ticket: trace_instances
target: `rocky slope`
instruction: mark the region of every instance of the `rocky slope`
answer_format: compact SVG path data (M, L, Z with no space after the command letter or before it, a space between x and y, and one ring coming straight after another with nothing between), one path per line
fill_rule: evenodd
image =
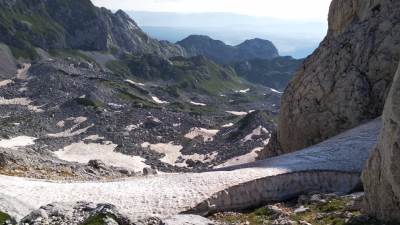
M289 82L293 77L294 73L299 69L303 61L302 59L295 59L291 57L276 57L272 59L256 59L239 62L233 64L233 66L238 75L242 77L251 82L260 84L283 92Z
M151 38L144 33L130 17L121 10L114 13L104 8L98 8L93 5L90 0L84 0L80 1L72 0L57 0L51 1L41 0L37 1L23 0L16 0L12 1L4 0L0 0L0 41L12 46L13 52L19 56L27 58L33 58L37 57L33 47L39 47L43 49L63 49L68 48L95 51L106 51L111 50L115 52L119 51L139 54L146 53L151 53L166 57L185 55L184 49L179 46L166 42L160 42Z
M388 0L334 0L331 5L329 16L329 30L327 36L316 51L308 58L290 83L281 100L282 104L277 139L273 141L275 147L280 147L275 153L290 152L317 143L346 129L356 126L364 121L381 115L386 97L392 82L400 56L400 2Z
M276 48L273 43L267 40L257 39L248 40L236 46L227 45L221 41L213 39L207 36L197 35L192 35L181 41L176 43L186 49L188 55L193 56L202 55L207 57L219 63L224 64L254 59L258 58L261 59L269 59L280 56Z
M376 143L381 125L380 120L375 120L326 141L318 145L293 153L240 166L232 167L201 173L160 174L154 176L139 178L133 178L109 182L58 182L6 176L0 175L0 212L4 212L19 220L32 211L42 206L57 202L62 204L71 202L88 201L97 204L107 203L115 205L118 211L134 221L151 216L163 217L174 215L178 213L189 213L204 214L229 210L238 210L258 206L267 202L283 201L297 196L304 193L319 192L335 192L348 193L359 186L361 171L373 147ZM44 206L41 215L51 213L52 206ZM84 218L97 206L91 206ZM30 218L34 217L38 213L32 213Z
M400 132L399 128L400 120L400 67L399 67L386 103L383 117L384 125L379 141L371 157L363 174L363 181L366 192L366 196L368 211L373 215L383 220L388 221L392 220L400 222L400 167L399 163L400 155L400 148L399 144L400 138Z

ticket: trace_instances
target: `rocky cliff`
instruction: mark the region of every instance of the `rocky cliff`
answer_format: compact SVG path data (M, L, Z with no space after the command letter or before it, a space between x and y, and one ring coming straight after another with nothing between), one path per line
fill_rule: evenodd
M93 5L90 0L40 0L36 1L24 0L0 0L0 41L14 47L16 51L24 53L22 56L34 57L35 51L31 50L35 47L39 47L45 49L63 49L67 48L94 51L120 51L134 53L140 53L157 54L166 57L185 55L184 50L179 46L166 42L160 42L147 36L127 14L120 10L114 13L104 8L98 8Z
M290 83L281 101L282 105L277 139L271 141L276 148L265 151L272 151L276 154L293 151L319 142L337 134L342 131L356 126L364 121L380 116L400 58L400 1L384 0L334 0L331 5L329 16L329 30L326 37L315 52L308 58Z
M363 174L364 187L366 191L367 209L373 215L383 220L393 220L400 221L400 165L399 163L400 157L400 77L400 66L386 103L383 117L384 125L379 142L372 155Z
M202 55L207 57L221 64L225 64L247 60L256 59L269 59L280 56L276 48L273 43L267 40L260 39L256 39L248 40L244 42L239 45L235 46L228 45L219 40L215 40L207 36L199 35L191 35L183 40L176 43L185 48L189 55L192 56Z

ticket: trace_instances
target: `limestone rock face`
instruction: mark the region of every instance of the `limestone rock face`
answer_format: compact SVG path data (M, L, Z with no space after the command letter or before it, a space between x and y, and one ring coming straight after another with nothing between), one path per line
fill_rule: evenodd
M281 150L274 150L275 152L284 153L300 149L322 141L343 131L356 126L367 120L380 116L400 58L400 1L384 0L334 0L331 5L329 19L329 30L326 37L315 52L309 56L290 83L282 98L282 106L277 137Z
M0 41L12 46L26 51L35 47L39 47L45 49L75 49L93 51L119 51L137 54L156 54L164 57L185 56L185 50L181 47L165 41L160 41L153 39L140 29L138 25L124 12L120 10L114 13L107 9L94 6L90 0L51 0L53 1L41 0L34 1L26 0L0 0Z
M399 68L385 106L384 114L383 118L384 124L379 141L367 164L367 166L363 174L363 179L366 195L367 210L374 216L380 219L389 221L391 220L400 221L400 142L400 66Z

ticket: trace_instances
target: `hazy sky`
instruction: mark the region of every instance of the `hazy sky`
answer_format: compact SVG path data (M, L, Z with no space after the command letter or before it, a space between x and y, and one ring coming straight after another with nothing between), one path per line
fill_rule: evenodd
M117 9L141 11L177 12L193 13L194 12L227 12L247 15L269 17L292 20L321 21L325 21L327 18L328 11L331 0L93 0L94 4L98 6L103 6L113 10Z

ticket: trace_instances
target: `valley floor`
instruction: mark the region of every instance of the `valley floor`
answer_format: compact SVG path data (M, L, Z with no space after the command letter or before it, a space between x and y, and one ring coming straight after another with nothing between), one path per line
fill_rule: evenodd
M71 202L84 201L113 204L123 213L134 219L155 215L160 216L172 215L187 211L203 215L214 212L248 208L265 202L283 200L304 193L312 191L333 192L349 192L359 185L359 175L372 147L376 143L381 124L380 120L375 120L317 145L298 152L248 164L203 173L167 174L123 180L112 182L92 182L66 183L5 176L0 176L0 210L20 219L31 211L41 206L55 202Z

